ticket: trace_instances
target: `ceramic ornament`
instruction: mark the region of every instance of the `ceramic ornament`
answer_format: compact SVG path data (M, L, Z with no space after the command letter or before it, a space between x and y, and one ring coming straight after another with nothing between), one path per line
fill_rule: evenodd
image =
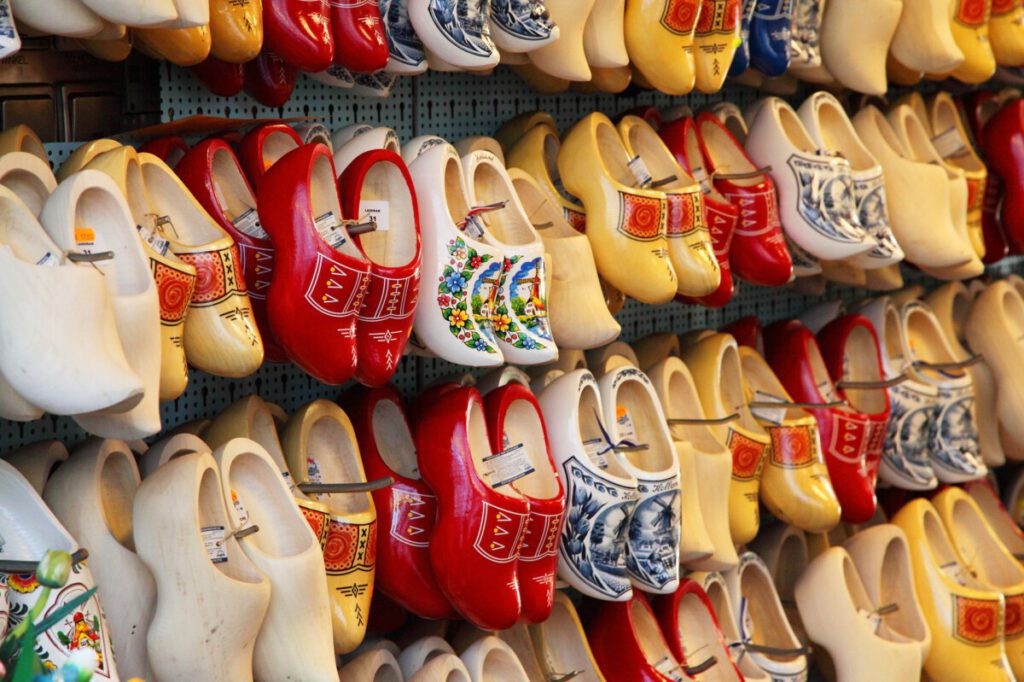
M680 462L681 480L682 521L680 545L680 560L687 567L699 570L723 570L735 565L737 559L729 530L729 483L731 476L731 454L707 424L698 423L706 420L691 374L679 357L669 357L655 364L647 370L663 408ZM677 420L697 423L672 423Z
M608 449L601 397L594 377L586 369L575 369L554 380L539 398L554 462L566 488L566 521L560 535L559 554L559 577L588 596L604 600L628 600L633 595L626 568L626 533L637 496L637 478Z
M720 286L721 274L712 246L700 185L681 167L650 124L635 116L624 116L619 122L617 127L625 148L631 159L639 158L650 181L641 184L665 193L666 201L665 233L671 265L677 277L677 291L679 295L698 298L712 293Z
M929 677L941 681L958 679L999 680L1013 679L1004 644L1005 600L999 592L984 586L960 561L940 516L935 507L926 499L916 499L903 506L891 521L906 534L917 600L931 634L931 646L926 656L924 668Z
M780 98L768 98L752 119L745 149L755 163L773 168L771 173L779 194L781 220L787 235L798 245L820 259L837 260L853 257L872 250L877 244L860 223L855 201L855 193L851 165L842 157L821 152L793 109Z
M501 272L496 274L497 283L492 291L492 328L499 348L506 361L522 365L542 364L556 358L558 350L552 337L547 308L547 264L541 239L529 220L504 168L490 152L477 151L463 158L470 207L465 230L504 254Z
M581 622L572 601L562 592L556 592L551 616L544 622L531 626L529 633L543 674L550 678L565 674L565 671L582 671L582 678L597 682L603 682L604 678L599 669L588 642Z
M453 147L446 143L424 147L418 157L408 162L421 218L423 292L414 317L414 331L417 338L438 356L467 366L490 367L502 364L502 357L493 328L493 318L504 255L501 250L475 237L467 230L470 207L461 161Z
M381 0L380 5L381 16L389 46L389 59L385 70L396 75L416 75L424 72L427 67L426 57L423 50L423 45L415 31L408 13L408 0Z
M719 91L724 83L740 40L741 23L740 16L740 3L728 0L702 0L694 37L695 52L696 88L702 93L711 94Z
M408 11L413 27L427 49L435 53L446 62L461 70L487 69L497 65L499 56L491 35L487 14L487 4L479 0L409 0Z
M877 605L871 600L849 555L842 548L833 547L815 559L798 579L795 593L802 617L813 640L828 650L838 674L845 680L906 680L919 676L922 663L921 652L916 642L906 640L900 632L891 630L881 617L875 615L882 604Z
M254 649L254 675L261 679L286 679L291 676L314 680L336 681L338 673L335 666L333 642L330 633L330 597L324 579L324 557L317 538L295 504L290 492L279 475L279 469L265 450L252 440L238 438L218 447L214 455L221 472L221 482L231 528L236 530L257 527L258 531L239 540L239 546L256 568L271 584L271 600Z
M625 7L625 39L630 61L658 91L673 95L685 95L694 88L696 75L693 48L695 31L701 6L699 0L687 0L683 2L628 0ZM665 59L665 54L677 54L675 59Z
M591 70L584 43L585 37L585 28L597 2L604 2L608 0L585 0L581 2L570 0L546 0L545 5L553 22L558 26L560 36L557 40L528 53L530 62L543 72L557 78L574 81L589 81L591 77ZM619 0L620 6L624 0Z
M132 507L135 494L141 481L133 454L123 441L93 439L78 449L47 482L44 498L49 507L71 533L90 549L89 564L103 599L104 614L109 619L111 639L120 673L132 677L153 677L148 662L146 638L156 602L156 586L152 575L135 552L132 523Z
M38 563L48 550L62 550L72 556L72 563L67 581L63 587L52 590L41 614L42 619L69 601L98 586L84 557L88 554L65 529L32 487L11 464L0 460L0 535L5 539L0 554L0 561L10 561ZM91 649L96 655L97 665L92 679L116 681L120 680L114 657L112 636L96 593L63 621L41 634L37 641L36 651L44 665L49 664L59 669L81 648ZM5 588L8 613L6 623L8 629L16 627L39 599L42 587L33 572L24 574L0 573L0 582Z
M169 461L183 455L195 453L209 452L213 449L201 438L190 433L172 433L156 441L144 454L139 461L139 467L140 475L145 478Z
M506 52L515 54L532 51L558 40L560 36L560 30L549 15L544 3L540 0L498 0L490 3L489 18L491 37L498 48Z
M373 150L387 150L398 154L402 150L397 135L393 129L381 126L377 127L357 123L341 128L332 134L332 146L334 153L334 163L336 171L340 177L352 161L365 152Z
M619 324L610 313L604 300L589 241L566 221L563 211L559 209L535 178L519 168L510 168L508 175L526 214L542 239L549 269L550 285L548 289L549 317L552 335L563 356L567 349L587 349L602 345L617 337L620 331Z
M148 259L151 273L157 289L160 307L160 370L159 395L162 400L171 400L181 395L189 381L183 339L184 320L196 283L196 268L173 255L168 244L156 232L155 218L144 183L138 155L132 147L123 146L100 153L87 163L86 168L106 173L122 191L138 229L143 250Z
M38 494L42 494L49 476L69 457L66 446L60 441L50 440L28 444L4 454L2 458L21 474Z

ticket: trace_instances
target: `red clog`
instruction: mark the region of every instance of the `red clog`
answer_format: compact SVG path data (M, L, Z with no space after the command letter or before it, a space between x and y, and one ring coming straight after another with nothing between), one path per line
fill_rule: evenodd
M257 192L263 176L270 167L287 153L303 145L302 141L298 134L289 126L283 123L270 123L260 125L248 131L238 144L238 160L252 188Z
M658 132L682 167L700 182L704 195L705 210L713 247L721 272L720 284L716 291L706 296L685 301L712 307L722 307L730 301L735 290L729 258L733 236L739 221L739 209L716 191L708 178L705 161L700 150L695 122L690 116L663 124Z
M842 510L842 520L850 523L864 523L873 516L876 506L873 481L866 459L873 429L872 420L845 403L835 407L808 408L817 420L821 443L830 477ZM814 336L807 327L795 320L776 322L765 329L766 358L794 400L817 404L824 404L841 399L836 390Z
M437 497L438 514L430 544L431 564L441 589L458 612L480 629L503 630L512 627L520 618L521 600L517 574L517 565L530 510L529 501L512 489L506 494L493 489L484 478L491 450L482 398L474 387L460 387L443 393L425 409L416 425L416 447L420 473Z
M509 484L529 502L529 513L517 569L517 576L521 597L523 620L536 624L547 620L553 607L559 543L565 508L565 491L550 455L546 433L539 404L531 391L523 385L513 382L493 390L485 396L484 401L492 450L497 453L520 444L528 451L529 461L536 471Z
M871 487L875 487L891 414L891 407L887 392L884 388L844 389L839 382L880 382L885 379L876 329L868 318L859 314L848 314L833 320L820 330L817 336L818 344L832 379L836 384L837 395L870 419L871 426L865 458Z
M657 131L662 125L662 117L661 112L656 106L648 106L640 105L632 108L624 112L615 118L616 123L625 116L634 115L643 119Z
M378 0L330 0L331 29L334 39L334 64L356 72L370 73L383 69L388 63L389 49L380 11Z
M687 679L661 631L647 599L641 591L634 591L634 598L624 602L602 602L600 608L586 629L588 641L592 652L605 678L617 682L669 682Z
M731 658L713 606L708 596L700 584L690 579L683 579L678 590L673 594L657 598L652 606L664 636L673 654L687 672L716 670L710 677L723 682L744 681L743 676ZM727 666L732 669L722 672L717 666Z
M221 97L234 97L242 91L245 83L245 69L244 64L226 62L210 55L206 60L189 68L210 92Z
M982 231L985 247L985 255L981 258L985 264L993 264L1003 259L1009 251L999 218L999 211L1005 191L999 176L994 172L990 172L986 183L982 209ZM997 111L1000 106L992 90L982 90L963 95L957 98L957 104L969 126L977 149L983 151L984 147L983 142L984 127L991 115Z
M359 317L357 381L369 386L385 385L394 374L411 333L420 284L421 244L418 211L414 188L406 166L401 157L390 150L374 150L363 153L349 164L338 180L341 202L346 217L357 222L373 220L377 226L376 231L354 236L353 241L370 264L370 276Z
M1004 195L1000 215L1002 228L1011 253L1024 253L1024 100L1016 99L1007 103L988 120L983 133L983 144L989 170L997 173L1004 187Z
M265 359L272 362L285 362L287 356L274 338L268 319L266 299L272 277L274 264L274 245L259 221L256 198L232 149L222 139L212 138L200 142L183 157L175 171L203 207L218 224L231 235L239 249L244 279L247 285L256 323L264 343Z
M274 270L267 298L268 316L273 334L290 359L318 380L330 384L343 384L355 374L357 362L357 318L369 281L370 266L349 237L343 223L331 153L324 145L306 145L288 153L268 170L257 193L258 215L264 229L270 234L276 254Z
M730 253L730 262L737 275L751 283L767 286L782 286L793 278L793 263L786 245L779 218L775 185L770 176L757 167L748 157L739 143L720 119L710 112L702 112L696 116L697 137L701 153L706 163L706 172L717 190L739 209L739 224L734 233Z
M269 50L281 56L285 61L306 72L316 73L327 69L333 61L335 46L331 31L329 0L263 0L264 51Z
M749 347L754 349L763 357L765 353L762 326L758 317L754 315L750 315L739 319L721 328L722 332L732 335L736 340L739 345Z
M246 93L263 105L269 107L282 107L290 98L296 84L298 73L298 69L275 53L264 49L257 58L244 65L244 89Z
M143 145L139 149L140 153L149 153L155 155L163 161L174 170L189 149L188 145L182 137L174 135L170 135L151 140Z
M413 436L405 415L401 397L392 386L370 389L358 386L345 397L345 408L354 426L364 467L368 480L390 477L395 480L392 486L372 492L377 518L378 537L377 548L376 586L400 606L420 617L430 619L453 618L457 615L440 589L430 564L429 547L435 521L437 503L434 494L421 478L417 468Z

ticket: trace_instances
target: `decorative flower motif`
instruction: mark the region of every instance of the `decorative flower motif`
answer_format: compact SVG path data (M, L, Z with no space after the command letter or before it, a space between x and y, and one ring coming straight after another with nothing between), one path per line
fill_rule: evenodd
M487 344L482 337L476 339L474 343L474 348L479 351L485 351L489 348Z
M507 272L510 271L513 264L513 261L510 259L505 259L502 266L503 271Z
M497 332L507 332L509 329L512 322L511 318L505 314L499 314L494 317L493 323Z
M452 302L450 297L447 295L442 295L438 297L438 303L440 307L445 308L450 307Z
M451 326L454 327L461 328L465 327L469 317L467 311L458 309L454 309L450 314L448 319Z
M469 268L475 269L481 266L483 262L482 258L479 256L473 256L469 262Z
M528 337L524 337L522 341L522 347L527 350L532 350L537 347L537 343L532 338Z
M460 294L464 292L467 284L466 278L460 272L454 271L446 276L444 284L448 292L454 295Z
M465 259L467 255L467 250L463 247L457 247L452 251L452 255L453 255L455 259L461 260Z

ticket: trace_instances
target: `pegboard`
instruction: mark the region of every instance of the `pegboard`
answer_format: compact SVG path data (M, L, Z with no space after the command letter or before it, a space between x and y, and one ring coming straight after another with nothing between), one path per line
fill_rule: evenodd
M437 134L453 142L469 135L492 134L501 123L524 111L541 110L550 112L561 129L595 109L611 115L645 104L663 108L685 104L696 110L716 101L731 101L743 108L763 95L755 89L732 85L713 95L694 94L675 98L652 92L631 90L622 95L567 93L544 95L534 91L507 68L498 68L492 76L433 72L413 78L399 78L387 99L359 96L301 75L291 100L281 109L261 106L244 93L230 99L210 94L190 71L164 63L161 68L161 109L164 122L198 114L243 118L318 116L331 131L355 122L394 128L402 142L422 134ZM630 300L616 316L622 326L622 339L629 342L655 332L678 332L699 328L716 328L747 315L758 315L765 323L797 315L811 305L838 298L849 303L870 295L867 291L829 284L824 296L807 295L791 289L766 288L743 284L729 306L715 310L674 303L650 307ZM180 399L161 405L165 430L192 420L210 418L241 397L254 392L290 412L313 399L338 397L344 388L320 384L293 365L267 364L252 376L238 380L219 378L192 369L188 389ZM69 418L47 416L38 421L21 424L0 420L0 452L45 438L59 438L71 445L87 435ZM468 370L439 359L408 357L402 359L393 383L408 397L441 378ZM989 270L996 275L1024 270L1024 258L1009 258ZM76 144L50 144L46 148L55 167L74 149ZM910 268L904 267L905 282L935 285L935 281Z

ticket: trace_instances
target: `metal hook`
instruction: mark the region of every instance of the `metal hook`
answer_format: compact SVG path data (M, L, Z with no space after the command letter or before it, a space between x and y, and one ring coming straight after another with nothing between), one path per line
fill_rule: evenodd
M17 575L34 574L38 568L39 561L0 560L0 572ZM89 551L84 548L80 548L71 554L71 562L73 566L81 564L89 558Z
M747 405L751 408L765 408L780 407L793 408L816 409L832 408L845 404L844 400L835 400L824 403L808 402L774 401L752 401Z
M618 452L626 452L645 451L649 449L649 444L641 444L635 445L631 444L629 445L615 445L612 449Z
M648 184L648 188L656 189L665 185L669 184L678 180L677 176L673 174L666 177L658 180L652 181Z
M900 607L898 603L891 603L879 607L874 610L873 613L884 616L898 611Z
M255 524L252 525L238 528L225 535L224 539L216 542L216 546L222 546L229 539L233 537L237 540L239 540L254 534L260 530L259 526Z
M841 390L852 389L856 390L861 389L878 389L891 387L909 380L909 375L905 372L886 380L870 381L854 381L840 380L834 385Z
M793 648L776 647L765 645L756 644L752 642L746 641L742 644L750 651L756 653L762 653L776 656L789 657L804 656L809 655L814 651L810 645Z
M395 483L393 477L383 477L368 482L348 483L304 483L297 486L301 492L308 494L347 493L358 493L369 492L389 487Z
M66 253L68 260L77 263L94 263L112 259L116 256L113 251L107 251L91 253L74 252L70 251Z
M981 354L975 354L964 360L945 363L933 363L921 360L915 360L912 364L915 368L920 367L925 369L940 370L938 371L949 370L954 370L961 369L972 366L978 363L983 359Z
M566 682L575 678L583 674L586 671L580 670L575 670L568 673L549 673L548 678L548 682Z
M682 666L682 670L690 677L703 673L715 666L718 662L717 657L713 656L694 666L684 665Z
M740 415L737 411L731 414L720 418L672 418L666 420L669 425L716 425L728 423L740 419Z
M362 222L354 222L342 221L350 236L354 236L376 231L378 226L376 222L372 220Z
M754 178L772 171L772 165L767 165L752 171L737 173L728 173L717 171L713 171L711 174L711 180L717 179L734 180Z

